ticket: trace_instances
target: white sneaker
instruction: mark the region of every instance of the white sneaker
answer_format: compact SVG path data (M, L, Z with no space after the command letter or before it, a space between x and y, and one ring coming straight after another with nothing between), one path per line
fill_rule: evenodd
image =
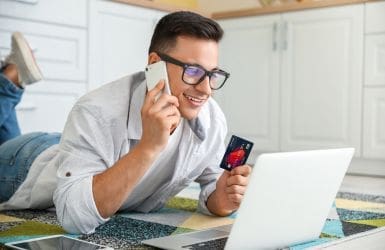
M12 35L11 53L7 56L5 60L5 64L16 64L18 71L19 80L22 86L28 85L36 82L42 80L42 75L40 70L36 62L33 54L26 40L20 32L14 32Z

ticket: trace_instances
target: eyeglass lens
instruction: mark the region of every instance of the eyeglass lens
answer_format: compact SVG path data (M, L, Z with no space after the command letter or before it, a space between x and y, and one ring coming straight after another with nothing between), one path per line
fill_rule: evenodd
M203 81L206 76L206 71L203 69L197 66L187 66L184 70L183 79L186 83L191 84L197 84L202 81ZM210 77L210 84L211 88L215 89L219 88L226 79L226 75L214 71L209 75Z

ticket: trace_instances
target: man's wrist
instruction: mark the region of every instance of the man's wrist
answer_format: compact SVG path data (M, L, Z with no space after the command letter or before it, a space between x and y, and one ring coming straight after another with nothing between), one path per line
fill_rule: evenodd
M227 216L233 213L236 209L233 210L231 209L226 208L228 204L226 202L226 198L224 194L220 196L220 192L216 189L209 197L206 203L207 207L210 212L219 216Z
M148 162L152 163L156 158L159 153L157 150L152 149L152 148L145 145L140 142L139 142L133 150L134 151L136 155L140 156L143 162Z

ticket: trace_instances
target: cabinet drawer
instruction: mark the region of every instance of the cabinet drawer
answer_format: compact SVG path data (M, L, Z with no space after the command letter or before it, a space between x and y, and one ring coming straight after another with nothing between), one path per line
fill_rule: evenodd
M367 3L365 5L365 32L367 33L380 32L385 32L385 1L377 1L379 2L375 2Z
M86 30L75 28L64 27L50 24L45 24L0 17L1 28L0 31L0 51L3 56L9 53L11 42L11 34L15 31L19 31L23 33L34 51L35 57L40 67L45 79L52 80L62 80L87 81L86 66Z
M86 27L87 23L87 0L67 0L65 1L57 0L0 0L0 15L2 15L25 19L48 22L71 25L83 27Z
M75 93L48 93L30 92L26 92L23 97L23 99L16 108L18 119L22 133L35 132L35 131L50 132L62 132L68 115L73 105L79 97L79 95Z
M385 86L385 34L369 34L371 35L366 35L365 40L365 65L364 63L365 71L365 85L378 86Z

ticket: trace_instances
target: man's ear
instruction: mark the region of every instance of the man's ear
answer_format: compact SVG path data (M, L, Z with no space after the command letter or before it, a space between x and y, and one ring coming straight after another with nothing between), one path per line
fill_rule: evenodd
M157 62L161 60L161 59L157 53L155 52L151 52L148 56L148 64L152 64Z

